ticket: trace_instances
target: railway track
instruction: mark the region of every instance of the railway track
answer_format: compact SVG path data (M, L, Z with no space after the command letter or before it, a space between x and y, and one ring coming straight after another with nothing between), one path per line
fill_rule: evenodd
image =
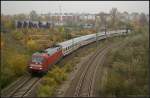
M83 67L82 67L78 75L76 76L68 90L65 94L65 96L69 96L82 97L91 97L95 96L94 92L95 88L95 80L97 72L98 71L102 71L103 64L102 64L106 58L105 58L109 50L115 47L116 45L117 47L119 43L117 44L109 45L97 50L89 59L88 61L83 64L83 65L87 65ZM101 70L98 70L99 69Z
M93 96L93 87L96 74L96 71L98 67L99 63L100 62L104 59L102 59L104 56L105 54L106 56L107 50L110 48L106 47L108 48L104 48L104 49L101 53L101 50L96 52L95 56L94 54L91 60L90 61L81 75L81 76L77 85L76 88L74 95L75 96L89 96L87 97ZM101 56L101 60L100 58Z
M28 96L36 85L40 82L41 78L28 76L23 76L20 78L8 87L2 91L2 97L28 97Z

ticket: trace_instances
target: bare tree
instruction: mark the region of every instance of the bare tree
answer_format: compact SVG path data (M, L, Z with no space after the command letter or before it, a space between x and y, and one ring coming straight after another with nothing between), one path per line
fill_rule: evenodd
M143 13L141 13L139 19L140 26L148 25L148 22L145 14Z
M111 26L112 28L116 28L116 25L118 20L117 17L118 19L117 13L118 15L118 11L117 8L112 8L110 12L111 18Z
M117 23L118 21L117 26L120 28L127 28L129 25L129 16L128 11L127 13L126 11L122 13L118 12L119 17L118 15L118 20Z
M139 14L134 12L135 13L131 13L130 18L131 16L131 21L135 23L138 23L139 17L138 18Z
M97 33L100 29L100 16L99 15L95 15L95 29Z
M30 15L30 19L34 21L37 20L38 20L38 16L36 12L37 11L32 10L34 11L31 11L29 17Z
M99 14L100 18L100 26L103 27L105 25L106 21L106 14L103 12L102 12Z
M20 20L24 20L28 18L27 17L25 14L17 14L19 15L14 15L14 19Z

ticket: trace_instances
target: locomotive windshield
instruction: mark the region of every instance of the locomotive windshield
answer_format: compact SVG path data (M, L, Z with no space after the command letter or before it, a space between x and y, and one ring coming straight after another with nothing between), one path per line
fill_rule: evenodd
M44 58L40 57L32 57L32 62L37 63L42 63L44 60Z

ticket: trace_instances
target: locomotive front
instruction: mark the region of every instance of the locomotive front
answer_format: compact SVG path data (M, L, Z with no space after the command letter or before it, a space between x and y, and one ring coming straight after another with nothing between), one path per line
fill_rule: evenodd
M29 64L28 63L28 68L30 73L37 72L35 73L39 72L43 73L47 73L50 68L52 68L52 64L53 65L59 61L63 56L62 50L61 47L52 47L54 48L49 48L43 51L37 52L32 55L32 58Z
M36 53L32 55L32 58L28 66L29 72L32 72L30 73L35 72L46 72L47 70L47 69L45 65L48 65L46 63L47 59L47 55L43 53Z

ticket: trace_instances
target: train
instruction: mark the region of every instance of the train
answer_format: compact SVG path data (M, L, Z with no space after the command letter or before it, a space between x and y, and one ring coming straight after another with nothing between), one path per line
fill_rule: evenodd
M34 53L33 52L32 58L29 63L28 65L28 69L30 73L47 73L52 67L52 66L62 59L64 57L68 55L74 51L81 47L89 44L96 41L97 40L101 40L106 38L109 37L117 36L122 35L126 35L126 34L131 32L131 30L127 29L123 29L125 30L121 30L106 32L100 32L95 34L91 34L87 35L74 38L71 39L60 43L58 43L54 46L38 52Z

